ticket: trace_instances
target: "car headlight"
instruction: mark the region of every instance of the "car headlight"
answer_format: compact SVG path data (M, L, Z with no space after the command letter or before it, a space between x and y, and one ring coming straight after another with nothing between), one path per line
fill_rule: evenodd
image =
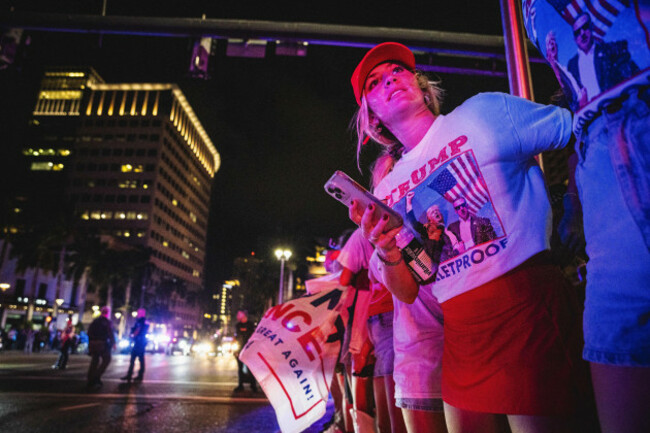
M198 353L203 354L209 353L213 351L213 346L209 343L202 343L195 345L193 348L194 351Z
M130 346L130 341L126 339L121 339L118 344L118 346L120 349L124 349Z

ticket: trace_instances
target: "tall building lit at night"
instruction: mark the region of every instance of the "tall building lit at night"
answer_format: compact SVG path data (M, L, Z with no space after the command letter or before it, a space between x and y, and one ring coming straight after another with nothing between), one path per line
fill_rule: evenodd
M177 329L197 327L203 318L198 293L203 289L208 213L212 179L220 166L220 155L178 85L167 83L107 83L91 68L58 68L46 70L30 124L29 138L22 149L33 184L41 193L54 185L62 187L63 197L73 206L76 224L98 234L117 238L125 244L148 246L152 252L150 261L154 268L147 294L154 295L157 284L165 280L181 281L188 295L172 299L169 304L173 319L172 326Z

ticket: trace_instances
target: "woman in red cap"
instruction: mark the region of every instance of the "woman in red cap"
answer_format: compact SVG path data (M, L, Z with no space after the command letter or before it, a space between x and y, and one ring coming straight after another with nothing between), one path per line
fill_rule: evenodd
M502 93L483 93L471 98L447 115L438 114L441 91L416 70L414 53L401 44L391 42L377 45L366 54L353 73L352 85L359 109L355 119L358 135L358 153L368 137L382 146L382 153L373 167L373 193L403 215L406 227L386 231L386 219L373 206L364 209L354 202L349 214L375 248L372 260L383 283L396 297L394 333L396 392L409 393L409 387L421 388L419 373L411 374L411 383L397 383L403 368L417 369L418 364L440 356L434 349L423 351L416 347L420 338L430 338L435 326L424 327L421 315L399 316L410 311L408 305L441 306L444 318L444 348L442 356L442 397L449 432L497 432L509 426L512 432L576 432L577 415L588 386L586 365L580 359L579 307L569 297L570 287L557 267L552 264L548 255L551 214L542 172L534 157L540 152L565 146L571 137L571 114L560 107L545 106ZM437 273L433 282L419 286L411 272L418 259L403 254L396 242L408 229L417 238L419 234L408 225L406 195L412 191L409 210L421 224L426 220L426 210L435 205L466 247L463 253L436 264ZM482 229L488 222L494 233L483 237Z

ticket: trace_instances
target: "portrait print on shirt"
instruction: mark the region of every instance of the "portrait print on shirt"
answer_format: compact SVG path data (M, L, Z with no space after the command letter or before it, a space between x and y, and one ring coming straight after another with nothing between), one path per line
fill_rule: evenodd
M468 150L450 159L441 165L422 182L410 191L399 201L393 207L404 216L405 223L411 230L434 261L441 264L480 245L505 236L505 232L491 201L487 185L481 173L472 150Z
M586 108L595 112L598 99L607 93L607 100L617 96L615 88L633 77L650 66L650 39L641 17L650 12L647 2L633 2L629 0L523 0L524 21L531 39L550 65L566 97L567 102L572 111L577 112Z

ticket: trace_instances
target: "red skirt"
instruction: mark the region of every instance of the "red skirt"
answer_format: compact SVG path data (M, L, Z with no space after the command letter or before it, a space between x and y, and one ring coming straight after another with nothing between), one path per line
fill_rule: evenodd
M590 392L588 365L581 359L582 341L582 308L578 302L578 295L562 274L559 268L551 264L546 253L540 253L501 277L442 303L444 318L444 349L442 365L442 395L445 402L457 408L486 413L530 415L558 415L574 413Z

